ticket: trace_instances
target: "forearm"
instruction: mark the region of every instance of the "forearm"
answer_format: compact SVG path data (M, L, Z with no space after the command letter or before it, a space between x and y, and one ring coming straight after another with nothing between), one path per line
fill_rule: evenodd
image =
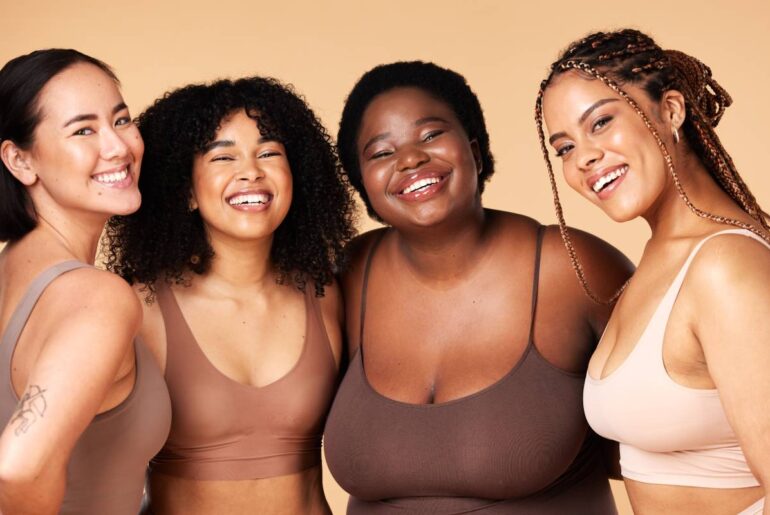
M54 515L58 513L65 492L66 478L63 470L56 470L49 467L36 476L30 475L25 477L17 473L4 474L0 479L0 515Z

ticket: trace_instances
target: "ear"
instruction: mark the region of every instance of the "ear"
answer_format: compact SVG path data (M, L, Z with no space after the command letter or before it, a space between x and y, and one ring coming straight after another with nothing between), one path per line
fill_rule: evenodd
M483 169L483 164L480 147L477 139L470 140L471 149L477 169L477 174L480 175Z
M664 92L661 101L661 117L664 123L669 124L672 128L680 129L684 123L686 116L686 104L683 94L677 90L669 90Z
M198 209L198 205L194 190L192 187L190 190L190 197L188 203L188 209L190 213L191 213L197 209Z
M16 179L26 186L31 186L36 182L38 178L31 165L31 157L29 152L19 147L12 140L4 140L0 145L0 158L5 166Z

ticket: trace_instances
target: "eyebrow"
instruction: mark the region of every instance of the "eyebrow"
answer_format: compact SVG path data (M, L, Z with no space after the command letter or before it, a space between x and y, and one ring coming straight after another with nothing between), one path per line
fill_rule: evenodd
M415 121L413 125L416 127L429 123L434 122L449 123L446 119L436 116L428 116L419 119ZM373 137L365 144L361 152L365 152L367 148L373 144L386 138L390 136L390 132L386 132Z
M580 117L578 121L579 124L582 124L594 110L608 103L618 101L618 98L606 98L600 100L596 102L586 109ZM558 132L551 135L549 139L549 143L551 144L558 139L566 136L566 132Z
M208 144L203 147L202 154L205 154L215 149L225 147L232 147L236 145L235 141L231 140L216 140ZM272 141L278 141L274 138L262 136L258 139L258 144L261 144Z
M80 114L70 119L64 124L62 128L65 128L72 124L83 121L92 121L98 118L96 114ZM112 109L112 115L116 114L122 110L127 108L127 105L123 102L121 102Z

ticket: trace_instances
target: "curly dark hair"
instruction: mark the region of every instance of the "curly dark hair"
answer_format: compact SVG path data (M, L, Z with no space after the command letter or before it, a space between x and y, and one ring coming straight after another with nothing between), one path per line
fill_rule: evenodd
M319 120L292 87L272 78L250 77L237 80L220 80L210 84L189 85L165 94L136 119L146 144L139 184L143 199L140 210L130 216L114 216L107 224L105 254L107 268L133 283L144 283L148 287L147 301L152 300L157 280L187 285L189 271L200 275L208 271L213 254L199 211L190 211L192 172L194 157L213 141L223 121L232 113L243 110L254 119L262 134L283 144L286 150L293 181L293 198L288 214L274 234L270 258L278 272L278 282L291 281L302 292L308 280L314 282L316 295L322 296L325 284L330 284L344 260L343 247L355 234L351 191L340 168L331 139Z
M346 100L341 119L338 135L338 149L343 168L350 182L358 192L365 204L369 215L376 220L382 221L374 210L363 186L357 147L357 141L361 123L365 110L375 97L392 89L403 87L416 87L445 103L452 109L470 140L476 140L480 151L482 171L479 175L479 193L483 192L485 182L494 174L494 160L490 150L489 138L482 109L478 99L463 76L454 71L439 66L431 62L409 61L380 65L368 71L359 79Z

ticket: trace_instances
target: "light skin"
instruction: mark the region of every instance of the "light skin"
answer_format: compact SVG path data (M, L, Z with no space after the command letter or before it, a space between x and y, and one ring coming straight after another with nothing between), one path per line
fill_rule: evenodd
M367 380L376 391L391 399L412 404L437 404L469 396L499 381L522 357L528 337L537 222L521 215L483 209L478 188L480 162L477 142L465 132L451 107L418 88L394 88L374 98L364 112L357 142L363 183L376 212L392 227L384 236L372 263L368 284L364 364ZM541 265L540 288L534 338L539 352L556 367L571 371L582 371L609 314L609 307L592 304L582 293L554 227L546 229ZM351 357L359 350L361 290L366 258L382 230L364 234L353 242L351 267L342 280L347 312L347 331ZM577 233L577 245L588 257L587 272L608 294L630 275L630 264L617 250L585 233ZM432 177L440 181L408 192L420 181Z
M141 321L141 308L129 286L113 274L89 268L72 271L56 279L41 295L20 337L12 361L11 383L21 403L0 436L0 512L11 514L58 514L66 482L66 466L75 443L95 415L120 404L133 389L135 374L133 340ZM96 66L76 63L51 79L41 91L38 104L42 114L31 148L21 148L7 139L0 146L0 156L8 169L26 188L37 215L37 227L18 241L6 246L0 254L0 330L6 330L11 316L35 276L56 263L73 259L93 265L101 230L110 215L131 213L139 206L140 198L136 183L144 147L114 80Z
M305 296L290 283L282 285L276 283L277 270L269 258L274 232L285 218L292 200L292 177L286 152L281 143L263 137L255 121L240 110L224 120L213 142L204 153L195 156L192 173L192 207L199 210L214 254L209 271L202 275L190 274L190 286L172 286L172 291L198 344L213 366L226 376L244 385L260 387L276 381L290 372L299 358L304 344ZM239 514L259 507L259 512L267 514L330 514L323 492L320 466L293 474L271 478L237 481L198 481L153 473L150 479L151 509L157 514ZM325 287L325 296L318 299L325 327L338 365L341 352L342 306L338 288L335 284ZM144 304L144 322L141 333L165 367L167 342L162 314L157 303ZM269 203L256 208L236 209L230 203L234 197L244 193L267 196ZM144 296L139 285L138 294Z
M635 513L737 513L762 497L770 476L770 414L763 408L770 393L770 383L765 372L770 365L770 352L765 344L770 338L770 325L765 308L770 304L770 291L764 286L770 278L770 254L765 246L744 236L726 235L711 240L704 245L692 263L669 319L663 345L663 360L666 371L675 382L694 389L718 389L728 420L761 487L734 489L693 488L643 483L625 479ZM570 186L618 222L643 217L652 231L636 273L615 309L604 336L589 365L589 374L596 379L611 375L627 359L670 283L695 245L708 235L731 227L695 216L679 196L655 140L636 112L622 98L600 82L571 71L556 77L544 94L544 117L555 153L561 157L565 179ZM682 94L671 89L657 102L635 85L624 85L624 90L635 100L650 119L671 154L681 183L695 207L758 226L716 183L684 139L675 144L674 127L680 131L687 114ZM621 180L598 195L591 186L596 177L625 164L629 168ZM719 316L701 316L705 313L719 313Z

